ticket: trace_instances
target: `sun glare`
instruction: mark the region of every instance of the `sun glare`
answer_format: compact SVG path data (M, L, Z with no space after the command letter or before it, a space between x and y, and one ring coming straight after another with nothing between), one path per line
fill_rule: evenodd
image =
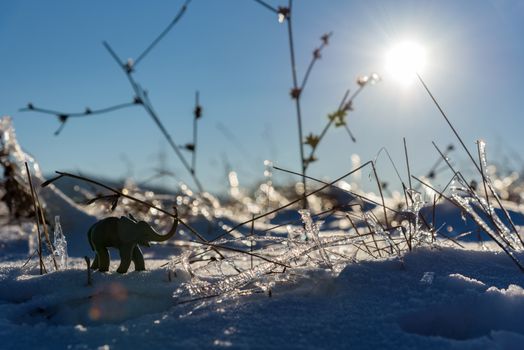
M406 86L413 82L416 76L416 73L420 73L426 65L426 54L424 48L420 45L414 42L408 41L404 41L392 47L388 52L386 56L386 70L389 76L395 80Z

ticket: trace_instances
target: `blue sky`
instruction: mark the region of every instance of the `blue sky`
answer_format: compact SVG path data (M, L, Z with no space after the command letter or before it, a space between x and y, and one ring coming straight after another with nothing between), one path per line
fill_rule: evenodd
M444 146L453 141L453 135L419 84L403 89L384 72L384 55L390 46L406 37L426 47L428 62L422 76L472 150L478 138L486 139L490 158L518 170L522 164L505 158L523 149L523 122L524 1L330 1L296 0L294 7L294 27L298 72L301 77L322 34L333 30L333 37L314 70L302 98L304 133L319 133L329 112L335 110L345 90L356 88L355 80L358 75L377 72L385 77L381 83L364 91L355 102L355 111L349 115L349 126L358 140L353 144L341 128L331 130L317 152L320 160L310 167L310 174L317 177L335 178L351 169L351 154L358 153L363 161L373 159L381 147L386 147L404 174L402 136L407 138L413 173L424 174L438 157L430 141ZM17 111L30 101L37 106L67 111L82 111L86 106L97 108L128 101L134 96L125 77L101 45L106 39L123 58L135 57L175 16L183 1L35 1L1 1L0 6L0 26L1 76L0 115L12 115L22 146L37 158L46 173L61 170L79 171L116 178L132 175L139 181L152 175L164 151L167 167L190 184L190 178L148 115L139 107L102 115L70 120L59 137L52 135L59 125L53 116ZM200 91L204 114L199 126L200 138L197 171L206 190L221 191L226 185L225 164L238 171L241 184L246 185L262 177L266 158L285 168L299 170L298 139L293 101L289 97L291 82L286 26L278 23L275 15L250 0L194 0L183 19L139 66L136 77L148 91L156 109L178 145L191 141L195 89ZM378 164L385 181L395 181L391 168L383 157ZM463 152L456 152L457 164L465 164ZM276 180L287 181L288 175L275 174ZM267 1L274 6L284 5L287 1Z

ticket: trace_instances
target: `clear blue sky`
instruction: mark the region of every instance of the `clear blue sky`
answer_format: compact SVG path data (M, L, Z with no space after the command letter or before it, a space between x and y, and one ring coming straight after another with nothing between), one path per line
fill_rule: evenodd
M159 163L159 153L164 150L168 167L189 183L189 177L147 114L139 107L109 114L71 120L58 138L52 134L60 126L53 116L17 111L30 101L37 106L68 111L81 111L87 106L97 108L128 101L134 96L125 77L102 46L102 40L107 40L122 57L135 57L174 17L183 1L35 1L1 1L0 6L0 114L12 116L23 147L37 158L46 173L61 170L81 171L116 178L131 175L140 180L150 176ZM303 75L321 35L333 30L332 40L315 68L303 97L304 133L320 132L328 113L335 110L346 88L356 89L355 77L372 72L384 73L384 51L401 38L412 38L427 48L428 66L423 73L424 78L471 149L477 138L486 139L492 160L504 162L504 156L523 149L524 1L507 1L328 1L296 0L293 20L299 77ZM238 171L241 184L247 185L262 176L264 159L271 159L283 167L299 170L297 130L293 101L289 97L291 82L286 26L278 23L275 15L251 0L194 0L180 23L139 66L136 77L149 91L151 100L177 143L191 142L192 116L195 90L200 90L204 114L200 124L200 145L197 168L205 188L217 191L226 187L225 162ZM432 139L443 147L455 139L421 87L416 84L405 90L385 76L381 83L363 92L355 102L355 111L349 117L349 126L358 139L353 144L342 129L332 129L318 151L319 161L310 167L312 176L333 178L350 170L350 155L357 152L363 160L373 159L381 147L386 147L397 162L403 164L402 137L406 137L410 151L413 173L425 173L437 156L431 144ZM380 161L383 176L392 180L392 172L386 161ZM288 1L267 1L274 6L283 5ZM275 174L284 181L288 176ZM459 163L465 157L457 153Z

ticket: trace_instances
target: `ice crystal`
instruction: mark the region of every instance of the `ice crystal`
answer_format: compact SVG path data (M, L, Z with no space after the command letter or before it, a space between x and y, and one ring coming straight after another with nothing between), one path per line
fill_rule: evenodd
M430 285L432 284L435 276L435 273L433 272L425 272L422 277L420 281L421 284Z
M364 238L346 235L323 237L319 235L320 223L314 223L308 210L301 210L303 228L289 226L288 237L266 236L249 238L256 242L266 242L265 248L257 250L257 254L270 257L267 261L260 262L257 258L256 265L240 272L235 264L239 259L234 257L211 261L205 267L206 273L199 275L199 269L193 269L190 265L189 257L190 253L184 253L180 261L183 267L191 276L190 281L183 283L172 295L180 302L191 300L197 300L220 296L221 300L228 298L233 298L262 291L269 294L275 284L285 282L297 277L297 272L290 274L285 272L303 266L328 269L337 275L352 258L334 263L328 253L327 248L332 248L354 244L361 243ZM218 277L212 278L202 276L209 276L212 264L217 265ZM219 240L214 244L226 245L238 241L234 240Z
M63 270L67 269L68 261L67 242L60 223L60 216L55 216L54 240L53 243L54 248L53 253L57 262L59 269Z
M320 223L314 223L311 217L310 211L304 209L299 211L302 220L304 224L304 229L308 240L312 240L319 248L320 255L326 266L332 267L329 257L325 250L319 237Z

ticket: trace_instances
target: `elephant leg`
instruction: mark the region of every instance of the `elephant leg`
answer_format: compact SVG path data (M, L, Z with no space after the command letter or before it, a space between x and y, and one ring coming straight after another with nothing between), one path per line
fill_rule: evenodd
M95 253L95 256L91 265L91 269L96 270L99 268L99 263L98 259L99 261L98 255L99 254Z
M124 246L119 249L121 261L120 265L117 270L118 273L126 273L128 270L131 262L132 256L132 252L134 248L134 246Z
M99 247L101 248L97 248L96 253L96 258L95 258L98 264L98 268L100 272L107 272L109 269L110 262L110 258L109 253L106 247Z
M145 264L143 255L138 245L134 247L132 254L132 259L135 267L135 271L144 271L145 269Z

